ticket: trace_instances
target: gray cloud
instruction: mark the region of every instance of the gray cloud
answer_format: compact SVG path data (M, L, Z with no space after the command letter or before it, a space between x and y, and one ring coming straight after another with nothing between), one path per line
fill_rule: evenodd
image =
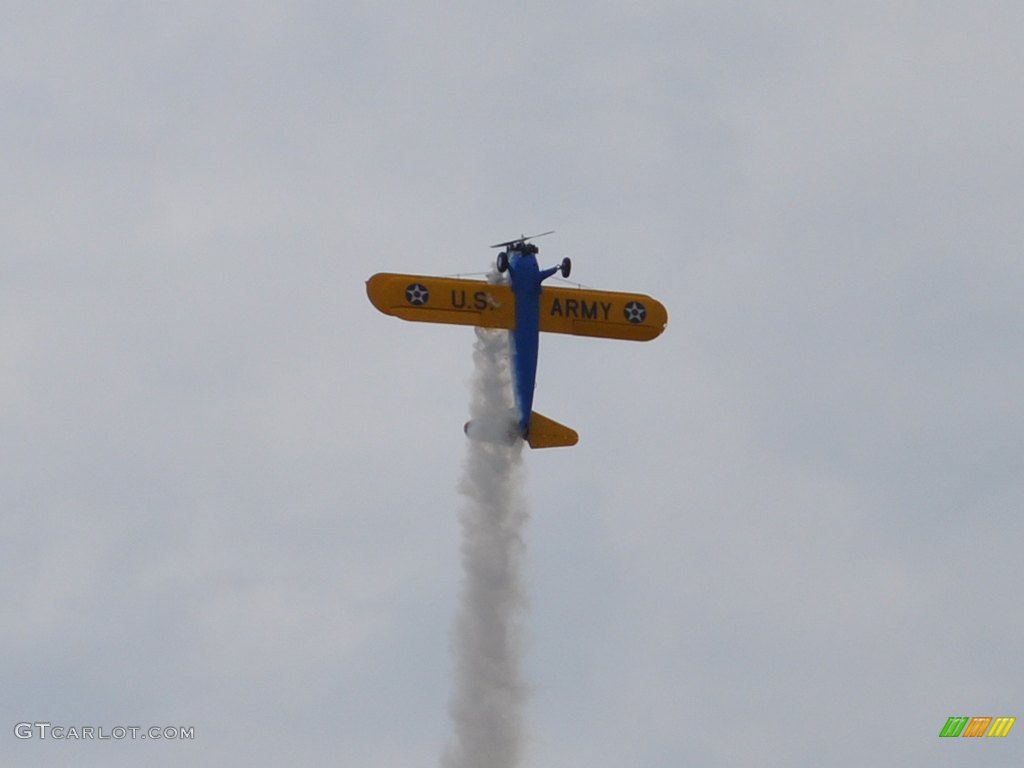
M541 258L574 257L574 277L589 285L651 292L670 309L669 331L648 346L554 337L542 340L537 409L580 430L577 449L528 456L530 764L954 765L963 758L938 732L948 715L1017 715L1022 670L1013 653L1022 628L1009 588L1020 579L1020 320L1020 8L1004 2L941 10L932 4L616 6L241 5L227 2L150 10L79 4L11 6L0 27L4 119L0 304L0 473L4 518L0 572L10 591L2 620L4 761L17 765L349 763L370 766L437 762L444 741L450 680L448 644L458 579L456 510L473 336L467 329L415 327L375 314L362 286L373 271L468 272L486 269L491 241L554 227ZM194 744L19 742L12 725L30 719L97 725L196 725ZM984 745L986 766L1019 764L1015 735Z

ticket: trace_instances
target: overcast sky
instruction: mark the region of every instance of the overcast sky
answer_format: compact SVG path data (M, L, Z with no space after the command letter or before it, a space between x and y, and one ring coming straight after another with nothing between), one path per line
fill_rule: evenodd
M527 455L529 767L824 766L1020 766L1024 725L1004 739L938 739L947 716L1024 716L1023 610L1024 384L1024 149L1024 7L1018 2L733 3L181 2L166 5L6 1L0 14L0 572L6 592L0 612L0 762L8 766L435 765L449 730L450 642L459 578L457 513L474 338L471 329L405 323L375 312L363 285L377 270L448 274L487 270L492 242L555 228L539 245L545 265L572 256L573 278L591 287L651 293L669 308L667 333L647 345L556 336L542 339L536 409L580 432L579 446ZM192 742L18 740L13 727L23 721L72 726L194 726Z

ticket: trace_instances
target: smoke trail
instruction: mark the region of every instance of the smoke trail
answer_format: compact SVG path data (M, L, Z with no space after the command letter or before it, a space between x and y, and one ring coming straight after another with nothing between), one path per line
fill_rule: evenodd
M441 768L512 768L519 764L522 751L522 720L527 691L520 675L521 623L527 604L519 573L525 546L522 534L529 516L520 494L522 440L511 445L470 440L460 491L465 498L460 514L462 533L461 555L464 572L460 607L454 631L455 683L449 707L454 733L441 758ZM512 410L507 332L479 329L474 350L475 374L472 385L471 418L478 423L506 423Z

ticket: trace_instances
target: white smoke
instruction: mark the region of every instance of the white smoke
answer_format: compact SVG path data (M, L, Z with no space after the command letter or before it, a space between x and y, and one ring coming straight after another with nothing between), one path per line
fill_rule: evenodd
M523 532L529 516L520 492L522 440L511 444L470 440L460 490L465 500L459 516L462 530L461 558L464 571L460 606L454 633L455 682L449 708L454 732L440 760L441 768L512 768L520 764L523 747L523 718L527 689L521 677L522 636L521 627L527 603L520 575L525 546ZM478 423L507 421L511 408L508 332L478 329L474 351L475 373L472 385L471 418Z

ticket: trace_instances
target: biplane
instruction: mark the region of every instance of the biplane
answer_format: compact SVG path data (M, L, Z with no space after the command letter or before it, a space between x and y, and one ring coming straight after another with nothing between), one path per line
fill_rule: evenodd
M571 446L578 442L578 433L532 410L536 376L540 331L646 342L660 335L667 325L667 311L661 303L646 295L541 284L558 271L564 279L570 275L571 261L566 257L559 265L540 270L537 259L538 247L529 241L543 235L535 235L497 244L491 247L501 249L495 262L502 282L386 273L374 274L367 282L367 293L374 306L382 312L405 320L465 325L509 330L515 413L500 432L500 441L512 442L521 437L533 448ZM470 438L490 439L486 430L476 430L472 421L465 426Z

